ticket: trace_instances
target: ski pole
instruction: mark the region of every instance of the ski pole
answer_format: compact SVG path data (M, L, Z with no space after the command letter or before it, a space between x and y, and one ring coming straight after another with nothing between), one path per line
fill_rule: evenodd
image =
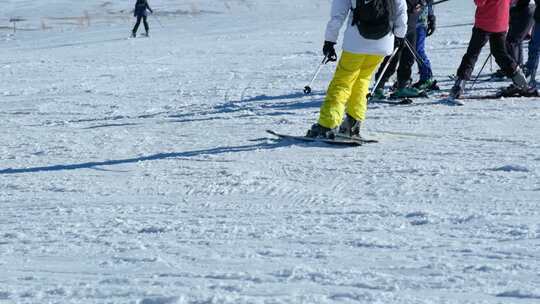
M423 67L425 64L423 60L422 60L417 52L412 46L408 40L409 39L404 39L405 43L408 49L410 50L418 64Z
M483 65L480 70L475 79L471 85L471 86L469 90L471 90L475 87L474 86L479 78L483 70L487 64L489 60L492 56L492 53L490 53L488 57L486 59Z
M462 24L458 24L442 25L437 28L451 28L458 27L471 26L475 24L473 23L460 23Z
M151 14L162 28L164 28L163 24L162 24L157 16L152 13L153 14Z
M402 46L399 47L394 49L394 50L390 56L389 55L388 60L383 68L383 69L379 77L376 81L370 92L368 93L366 97L368 100L369 101L373 95L377 87L382 79L385 75L386 71L390 65L390 64L392 60L400 49L401 49Z
M438 0L440 1L436 1L432 4L434 5L437 5L442 3L450 1L451 0Z
M311 87L313 84L313 83L317 77L320 72L322 68L325 64L327 57L325 56L322 61L319 65L311 80L308 85L304 87L304 91L303 89L304 94L309 95L312 91Z

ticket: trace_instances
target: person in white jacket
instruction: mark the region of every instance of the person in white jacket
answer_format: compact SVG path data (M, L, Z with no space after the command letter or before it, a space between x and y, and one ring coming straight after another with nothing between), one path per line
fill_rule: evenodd
M391 23L393 27L386 35L379 39L370 39L363 37L360 33L358 24L353 24L357 0L332 0L331 18L327 25L323 52L329 61L335 61L337 57L334 47L338 39L339 32L344 23L348 19L342 47L343 51L335 72L333 79L329 85L325 99L321 107L318 123L314 124L308 132L307 137L319 137L334 138L337 131L348 136L360 137L360 126L365 117L367 106L367 95L370 81L375 70L385 57L393 53L395 39L402 42L407 30L407 7L406 0L362 0L367 4L386 5L387 1L391 1L393 10ZM342 119L346 111L346 118Z

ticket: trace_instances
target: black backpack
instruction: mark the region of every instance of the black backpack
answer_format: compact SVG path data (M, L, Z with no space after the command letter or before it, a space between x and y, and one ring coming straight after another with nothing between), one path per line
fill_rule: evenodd
M353 12L353 19L352 24L356 25L362 37L373 40L381 39L392 31L394 26L393 22L395 13L395 7L394 0L356 0L356 7Z

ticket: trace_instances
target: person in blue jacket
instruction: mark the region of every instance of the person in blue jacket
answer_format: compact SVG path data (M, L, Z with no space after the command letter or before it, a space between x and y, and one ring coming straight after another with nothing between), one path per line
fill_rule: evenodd
M147 37L149 34L149 26L147 20L147 10L153 13L153 11L150 7L147 1L148 0L137 0L136 5L135 3L134 15L137 19L137 21L132 31L132 38L136 37L137 31L141 21L142 20L145 28L146 34Z

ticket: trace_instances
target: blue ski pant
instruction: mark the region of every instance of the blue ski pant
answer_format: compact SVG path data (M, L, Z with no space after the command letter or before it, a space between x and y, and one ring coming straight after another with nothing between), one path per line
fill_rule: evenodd
M419 65L420 81L424 81L432 78L433 77L431 65L430 61L425 50L425 43L427 35L427 27L423 25L418 25L416 29L417 33L416 48L418 54L424 63L424 65Z

